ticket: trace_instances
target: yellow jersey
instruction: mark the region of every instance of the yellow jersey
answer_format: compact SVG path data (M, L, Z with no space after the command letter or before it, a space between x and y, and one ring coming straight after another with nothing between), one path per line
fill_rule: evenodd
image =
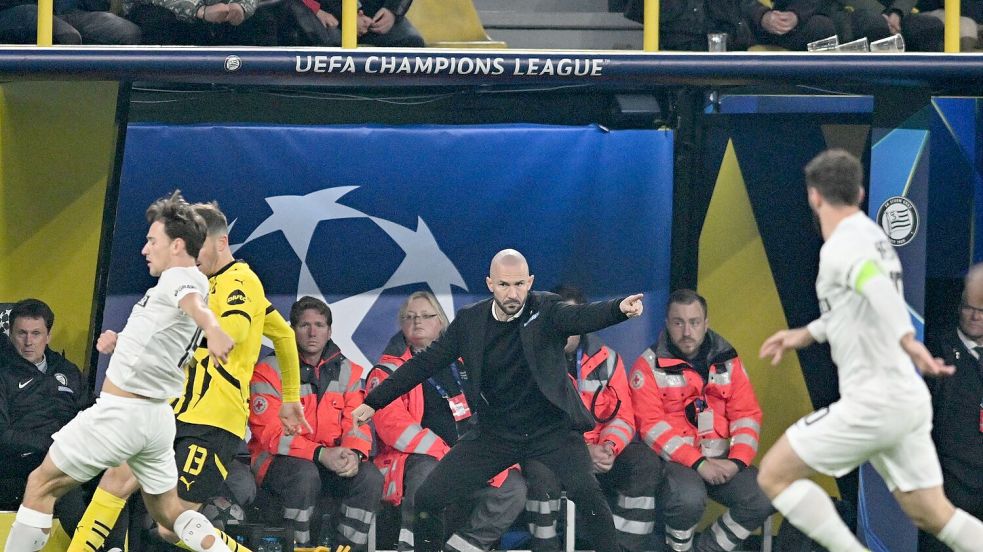
M258 360L264 334L272 341L282 369L284 402L299 402L299 368L297 347L293 330L265 296L264 288L258 277L244 261L236 260L221 269L209 278L209 307L216 316L222 329L234 340L235 344L225 364L212 363L204 339L185 366L185 391L172 403L177 419L183 422L217 427L244 438L249 414L250 383L255 364Z

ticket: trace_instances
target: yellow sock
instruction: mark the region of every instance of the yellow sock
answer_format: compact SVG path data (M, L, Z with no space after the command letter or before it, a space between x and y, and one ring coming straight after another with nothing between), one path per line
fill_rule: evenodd
M126 503L125 499L117 497L98 487L94 495L77 527L67 552L92 552L101 548L117 520Z
M226 545L232 552L252 552L251 550L235 540L231 537L219 529L215 528L215 530ZM186 550L193 550L181 540L175 545Z

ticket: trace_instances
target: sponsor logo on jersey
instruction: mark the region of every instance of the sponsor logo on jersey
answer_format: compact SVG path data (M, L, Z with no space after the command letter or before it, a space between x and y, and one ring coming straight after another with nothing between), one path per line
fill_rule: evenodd
M904 246L913 240L918 230L918 213L914 204L904 196L895 196L886 200L877 211L876 220L894 246Z
M237 289L230 293L227 299L227 304L232 305L241 305L247 302L247 297L243 291Z

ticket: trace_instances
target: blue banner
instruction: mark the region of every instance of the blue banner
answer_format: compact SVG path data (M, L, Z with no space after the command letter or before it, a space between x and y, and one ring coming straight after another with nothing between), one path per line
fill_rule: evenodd
M141 124L128 127L103 328L119 330L132 306L153 283L140 252L146 231L145 207L178 187L189 201L218 201L232 225L230 236L237 257L247 260L264 282L268 296L286 317L291 303L304 294L324 298L333 308L333 339L356 363L372 365L397 329L396 312L405 295L420 288L433 291L450 317L458 308L489 295L485 282L491 257L502 248L513 247L525 253L535 278L534 289L545 290L563 282L578 285L594 300L645 291L647 316L606 330L602 336L630 362L653 341L661 328L669 278L672 192L673 136L669 131L610 131L596 126L580 127L525 125L442 126L169 126Z

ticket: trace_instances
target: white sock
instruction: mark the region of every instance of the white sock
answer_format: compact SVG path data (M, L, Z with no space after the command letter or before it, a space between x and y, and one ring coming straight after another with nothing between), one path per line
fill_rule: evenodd
M983 540L983 523L963 510L957 508L952 517L937 535L938 539L957 552L971 552L979 549Z
M52 524L52 514L36 511L21 505L18 510L7 539L6 545L4 550L10 552L36 552L41 550L48 540Z
M214 527L204 515L196 511L188 510L178 516L174 523L174 533L178 535L184 543L197 552L232 552L219 536ZM213 537L211 545L205 549L204 542L209 536Z
M866 551L839 516L829 496L817 485L810 480L802 479L793 483L772 500L772 504L791 523L812 539L825 547L831 552L859 552Z

